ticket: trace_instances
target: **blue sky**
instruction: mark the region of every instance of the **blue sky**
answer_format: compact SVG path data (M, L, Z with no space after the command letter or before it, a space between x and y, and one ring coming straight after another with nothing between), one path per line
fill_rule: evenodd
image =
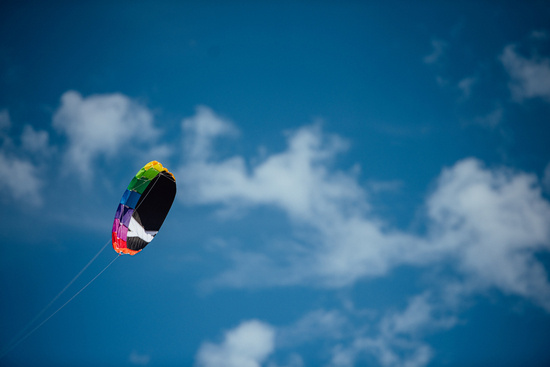
M155 240L137 256L123 256L49 321L1 358L2 366L112 366L283 367L548 365L550 332L550 129L550 6L544 2L384 2L216 2L25 2L2 2L0 14L0 164L4 173L0 185L0 273L0 343L3 349L109 240L117 203L133 175L147 162L158 159L177 176L178 192L173 208ZM117 255L108 247L40 319L46 318L105 267Z

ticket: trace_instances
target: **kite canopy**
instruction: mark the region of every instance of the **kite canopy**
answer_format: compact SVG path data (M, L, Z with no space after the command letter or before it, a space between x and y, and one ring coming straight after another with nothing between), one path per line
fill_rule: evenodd
M170 209L176 194L176 183L174 175L155 160L146 164L135 176L131 181L123 195L116 211L112 232L112 241L113 249L119 253L134 255L140 251L149 244L159 231Z

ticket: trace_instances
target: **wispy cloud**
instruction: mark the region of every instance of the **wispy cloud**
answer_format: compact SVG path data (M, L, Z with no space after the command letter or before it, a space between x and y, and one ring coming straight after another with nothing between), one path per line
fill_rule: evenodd
M235 286L241 286L251 281L271 282L282 284L315 282L328 285L348 284L361 276L385 274L392 262L398 261L398 253L416 239L402 234L384 234L381 224L367 216L369 206L364 190L358 185L354 172L335 171L330 169L330 163L336 155L347 148L347 143L339 137L324 134L318 124L299 129L288 136L288 150L270 156L249 170L243 157L233 157L220 161L202 159L188 162L180 170L181 181L188 196L182 196L188 203L220 203L228 207L268 205L284 211L298 225L308 225L318 233L318 240L301 245L288 246L288 258L282 260L287 263L282 270L267 254L235 254L236 261L241 262L235 270L224 275L220 281L228 282ZM256 275L252 279L249 275L250 270Z
M490 128L498 126L503 120L509 101L502 97L500 89L494 87L501 82L495 79L497 74L492 69L499 69L503 67L508 76L508 88L512 98L511 102L520 103L529 99L539 98L550 103L550 59L539 54L536 50L543 50L540 44L548 39L548 32L543 30L532 31L528 39L520 44L510 44L503 48L501 54L496 54L489 59L478 59L473 71L461 77L457 77L456 72L464 69L464 65L457 64L461 60L460 56L468 56L458 53L452 58L446 57L449 52L451 45L447 42L432 38L432 52L424 57L423 62L436 71L436 81L440 87L457 95L456 102L467 111L477 110L473 116L462 116L461 120L466 119L473 123ZM519 51L529 46L533 51L531 56L525 56ZM479 110L487 100L492 106L486 106ZM486 98L492 93L492 98ZM484 110L489 112L479 112Z
M0 188L7 191L16 200L36 206L41 205L43 201L40 192L44 182L40 179L39 169L28 160L23 159L13 155L8 155L0 150L0 166L6 174L0 181Z
M26 151L46 157L51 155L53 149L50 145L49 138L49 133L44 130L36 130L30 125L25 125L21 138L22 146Z
M530 38L536 40L543 40L541 41L547 40L550 36L546 30L533 30L530 35Z
M216 159L216 152L203 150L179 169L189 196L184 199L189 204L216 204L228 210L269 206L285 212L300 236L289 234L283 246L267 242L253 251L226 249L234 265L210 281L210 285L236 287L261 287L299 285L336 288L349 286L358 280L385 276L401 264L432 271L441 263L449 264L440 280L427 285L425 292L412 298L404 311L388 311L376 321L353 320L355 311L312 311L290 326L273 328L277 342L273 348L285 350L285 340L295 346L313 340L320 335L332 345L330 364L336 367L352 366L366 358L375 358L381 366L425 367L433 358L434 350L423 339L428 335L452 328L457 322L457 312L470 296L492 289L527 299L550 312L550 286L545 268L535 254L550 250L550 204L544 199L537 176L500 167L488 168L475 158L467 158L442 171L425 203L427 232L421 235L399 231L373 214L369 200L370 193L358 183L357 169L342 171L334 169L332 163L350 144L338 136L324 133L319 125L304 126L287 135L287 149L264 157L262 161L252 166L242 155ZM224 135L211 134L210 142L200 141L200 146L215 149L214 139ZM188 149L193 149L193 139L187 139ZM233 131L234 127L224 129L219 126L216 131ZM196 130L186 132L204 139ZM204 347L215 352L226 348ZM296 366L302 359L295 355Z
M333 346L331 357L331 367L350 367L363 360L374 358L380 366L391 367L405 366L420 367L428 365L436 352L424 340L427 336L436 334L454 327L458 322L454 308L443 298L438 298L429 291L425 291L408 299L407 306L402 310L389 309L383 312L377 320L371 317L367 320L360 318L353 322L355 327L351 333Z
M226 366L256 366L265 365L271 367L277 367L275 359L284 360L285 352L289 352L285 366L303 366L303 359L294 351L304 344L321 341L331 347L326 350L327 365L334 367L352 367L362 360L374 358L380 366L395 367L401 366L420 367L427 365L434 355L434 351L422 338L451 328L459 321L453 313L449 312L444 300L435 298L427 291L409 299L407 306L402 310L389 310L376 317L371 313L367 318L362 310L349 309L335 310L316 310L309 312L291 324L283 326L276 326L256 320L246 321L226 332L223 339L219 343L203 342L197 354L197 365L203 367Z
M201 159L188 162L181 169L184 185L189 194L185 201L192 203L216 203L225 207L270 205L284 211L297 226L306 226L311 230L309 237L289 238L284 251L272 251L268 246L257 252L229 251L235 264L215 280L215 284L236 287L303 284L339 287L351 284L361 278L383 276L399 265L407 264L419 267L450 259L456 264L454 270L466 278L470 291L493 288L530 299L550 311L550 288L543 265L535 257L536 252L550 249L550 204L543 198L535 176L502 168L488 169L475 159L466 159L443 171L426 203L428 234L421 236L393 229L371 213L367 195L352 172L332 170L330 162L348 146L341 138L323 133L319 126L306 126L289 135L287 150L267 157L263 162L249 169L244 158L239 156L217 161L204 158L214 153L205 154Z
M129 359L130 363L136 365L140 366L144 366L148 365L151 359L151 356L147 354L142 354L135 350L131 350L133 351L130 354Z
M530 59L526 58L518 53L515 45L507 45L500 56L500 60L504 66L509 75L511 80L509 86L513 97L516 101L520 102L526 99L538 97L550 102L550 59L546 58L536 57Z
M437 311L428 299L428 294L422 294L411 299L406 309L401 312L387 312L377 325L377 332L372 335L357 335L347 344L341 343L334 347L332 355L331 366L336 367L350 367L355 366L357 361L368 355L374 357L380 366L389 367L398 367L402 366L415 367L426 366L432 358L434 353L431 347L421 340L421 335L429 331L448 329L456 323L454 318L442 318L437 315Z
M432 39L432 52L423 58L423 62L437 71L436 78L436 82L440 87L458 94L457 101L462 103L472 98L474 87L480 82L480 78L478 75L472 76L466 76L459 79L451 75L453 74L450 70L454 65L454 60L450 60L447 56L450 44L442 40Z
M477 78L473 77L466 77L458 82L457 86L460 91L462 92L463 98L463 99L467 99L471 96L473 88L478 81Z
M432 49L430 54L426 55L423 59L424 63L429 64L433 64L439 62L444 55L446 50L448 47L448 43L442 40L438 39L432 39L431 43Z
M490 128L494 128L499 125L502 121L504 116L504 111L503 107L499 105L499 106L495 107L492 111L484 115L478 116L474 118L475 123Z
M207 106L198 106L196 109L196 115L192 117L184 119L182 123L182 129L185 133L186 140L184 144L186 158L200 161L204 161L210 158L210 154L213 152L212 147L213 142L217 137L228 136L234 136L238 134L238 131L229 120L224 119L217 115Z
M276 341L277 348L294 348L301 344L310 342L317 339L332 339L337 340L345 335L346 329L349 329L349 320L341 312L334 310L327 311L327 310L320 309L309 312L292 324L287 326L277 328Z
M9 136L9 132L12 126L10 115L8 109L0 110L0 165L5 173L0 181L0 188L3 189L2 196L7 196L11 199L34 206L39 206L44 202L40 191L44 185L44 181L41 177L39 166L34 163L31 158L26 156L23 152L32 153L31 156L47 155L50 150L48 143L48 134L45 132L37 132L29 126L26 126L21 137L22 147L18 147L13 139Z

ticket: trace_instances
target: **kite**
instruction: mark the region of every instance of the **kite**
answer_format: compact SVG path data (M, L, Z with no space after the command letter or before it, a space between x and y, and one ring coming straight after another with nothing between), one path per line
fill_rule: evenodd
M112 231L112 246L117 253L135 255L148 245L158 233L171 207L176 194L176 181L174 175L156 161L151 161L141 168L129 184L121 199L116 211Z

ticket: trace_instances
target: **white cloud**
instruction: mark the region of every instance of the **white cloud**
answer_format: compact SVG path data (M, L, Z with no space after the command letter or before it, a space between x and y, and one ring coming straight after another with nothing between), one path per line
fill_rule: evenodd
M388 313L382 320L380 324L381 334L386 336L409 335L413 336L438 329L446 329L452 327L457 321L455 317L451 316L443 316L439 315L440 311L435 305L430 299L430 294L426 292L410 299L407 308L402 312Z
M197 354L196 360L197 366L204 367L259 367L274 350L275 344L275 329L268 324L255 320L249 320L242 323L235 328L225 333L223 341L218 344L207 342L202 344Z
M300 367L304 365L303 359L294 351L303 344L320 340L336 345L327 351L330 367L351 367L374 356L380 366L391 367L399 367L403 366L420 367L427 365L433 357L433 350L421 339L426 336L453 327L458 320L446 310L446 305L432 296L429 292L425 292L410 299L405 309L401 311L389 310L375 321L371 312L367 319L356 309L347 314L342 310L317 310L308 313L290 325L277 328L256 320L247 321L227 332L220 343L204 342L197 353L197 365L201 367L231 366L263 366L276 367L280 366L274 359L284 360L284 350L292 351L283 365L287 367ZM361 316L352 321L351 316Z
M0 165L5 173L0 181L0 186L3 196L8 196L20 202L35 206L39 206L43 203L43 199L41 195L41 189L44 185L44 180L40 173L40 167L33 162L32 157L41 159L48 155L51 149L48 143L48 134L44 131L36 131L30 126L25 126L21 137L22 147L18 147L15 141L10 137L9 132L12 126L12 122L7 108L0 111Z
M207 158L213 153L203 148L211 145L211 139L218 134L204 134L202 125L213 124L212 120L202 119L200 111L196 118L186 120L187 133L196 138L188 140L188 150L202 153L188 155L194 159L180 169L183 182L187 189L187 196L181 196L189 202L200 203L241 203L255 205L274 205L288 212L295 218L301 220L310 220L314 217L334 212L340 206L357 200L362 202L363 193L354 180L344 173L330 174L325 167L337 153L345 149L346 143L340 138L333 136L324 136L317 125L305 127L290 136L288 150L280 154L272 155L258 165L249 173L245 160L241 157L233 157L218 163ZM217 120L215 131L220 134L231 131L229 126L224 124L224 120Z
M0 188L8 192L17 200L36 206L42 205L42 199L40 193L40 189L44 185L40 177L38 168L33 165L30 161L10 155L0 151L0 165L5 173L0 183Z
M287 246L288 258L277 264L270 255L234 253L238 267L222 276L222 281L239 287L249 282L271 282L277 284L291 284L315 282L331 286L338 286L350 283L362 276L375 276L384 274L396 263L420 260L407 257L418 244L418 239L410 235L383 231L383 224L369 217L365 191L359 185L354 172L346 172L331 170L331 163L339 153L347 149L347 143L339 137L324 134L318 125L304 127L288 135L288 150L270 156L249 170L244 159L238 156L219 161L207 159L213 153L204 153L197 159L186 163L179 171L179 181L185 188L181 197L189 203L222 203L227 207L263 205L276 207L288 214L297 224L311 227L317 233L313 241L301 244L294 242ZM198 145L205 146L211 143L200 140ZM189 149L195 149L191 139ZM203 136L193 131L195 136Z
M456 265L454 270L467 279L462 292L496 288L505 293L525 297L550 311L550 290L545 269L535 256L536 252L550 250L550 205L541 195L541 189L535 176L505 169L487 169L476 159L466 159L443 171L434 191L427 200L428 234L421 236L396 230L370 214L367 195L353 172L336 171L331 164L337 154L345 150L348 144L338 137L324 134L318 125L302 127L288 136L288 147L285 151L268 156L260 163L249 168L243 157L236 156L223 160L209 159L215 155L205 149L197 159L186 163L180 170L187 202L220 204L227 208L260 205L276 207L288 214L295 226L308 228L305 236L286 238L284 245L266 246L259 252L229 251L235 265L219 276L213 283L236 287L286 285L299 284L339 287L351 284L361 278L383 276L397 266L407 264L421 267L449 259ZM216 132L228 131L218 119ZM202 147L211 146L212 141L200 141ZM194 149L190 138L190 149ZM192 129L198 129L198 122Z
M315 310L308 313L290 326L282 327L278 328L277 333L277 345L279 348L288 347L295 347L300 344L309 342L316 339L337 339L343 336L344 331L349 321L338 311Z
M361 333L354 335L351 341L346 345L342 343L333 348L331 366L338 367L351 367L368 356L372 356L377 360L379 365L386 367L399 367L403 366L416 367L426 366L433 357L433 349L421 340L423 335L450 328L455 325L456 319L451 316L442 316L442 306L436 306L428 293L424 293L410 299L407 307L402 312L388 311L378 323L376 333L372 335L365 335Z
M500 60L509 74L511 79L509 86L513 96L516 101L520 102L526 99L539 97L550 102L550 59L537 57L537 58L528 59L518 54L514 45L508 45L500 56Z
M304 365L302 357L294 352L287 355L286 362L282 366L268 357L275 354L276 349L294 351L299 345L317 340L337 339L342 337L347 332L348 320L340 311L315 310L308 313L290 325L276 328L266 323L256 320L249 320L226 332L222 341L218 343L204 342L197 353L196 364L201 367L241 367L265 365L271 367L300 367Z
M377 360L380 366L387 367L422 367L427 365L430 361L433 355L433 351L427 344L416 342L408 342L405 340L388 340L380 338L374 339L366 338L356 340L351 350L340 350L333 359L332 364L336 367L349 367L354 366L353 362L357 355L362 353L374 356Z
M182 129L186 134L186 141L184 145L186 149L185 153L187 158L201 160L207 160L212 152L212 142L217 137L226 135L233 136L238 134L238 130L232 125L230 121L223 119L206 106L198 106L196 109L196 115L190 118L184 119L182 123Z
M536 251L550 251L550 204L542 198L536 176L504 169L485 170L479 161L472 159L467 159L444 171L438 181L438 188L428 200L428 210L432 223L432 242L435 250L456 259L459 271L466 275L471 285L479 289L494 287L506 293L530 298L550 312L550 287L544 267L535 256Z
M67 91L61 98L61 105L53 117L53 126L68 136L68 147L65 157L66 163L84 179L89 177L91 173L91 165L96 158L100 157L112 159L118 154L122 154L128 151L138 152L151 145L159 135L159 131L153 126L153 118L151 112L146 108L136 103L126 96L121 94L94 95L84 98L76 91Z
M237 287L293 285L336 287L347 286L360 279L383 276L399 265L410 265L421 269L445 262L449 264L445 270L448 281L441 279L426 292L411 299L407 307L399 312L389 311L376 322L365 323L363 315L347 310L364 321L357 325L342 312L321 310L310 312L290 326L269 329L276 337L263 352L244 360L252 366L259 366L275 350L310 342L320 336L334 344L331 362L333 366L351 366L367 357L376 359L381 366L423 367L431 361L434 351L423 339L426 335L451 328L457 323L456 311L464 298L481 291L496 289L504 293L527 298L550 312L550 288L545 268L535 255L550 249L550 204L542 197L540 184L536 176L504 168L488 168L474 158L465 159L442 171L425 203L427 231L422 235L396 230L373 215L369 199L377 190L368 191L359 184L358 169L343 171L334 168L334 159L348 148L348 143L337 136L327 134L317 125L303 127L287 134L287 148L280 152L265 155L253 164L240 155L220 159L215 150L215 139L237 135L235 126L205 108L183 123L189 159L178 169L180 181L188 195L183 198L188 204L215 204L229 210L262 206L275 208L285 213L296 232L251 251L225 248L234 265L213 281L218 285ZM229 340L245 340L235 336L239 327L227 333L221 344L204 343L196 358L202 366L213 366L240 358ZM439 300L434 300L434 292L439 292ZM301 357L292 364L302 365Z

